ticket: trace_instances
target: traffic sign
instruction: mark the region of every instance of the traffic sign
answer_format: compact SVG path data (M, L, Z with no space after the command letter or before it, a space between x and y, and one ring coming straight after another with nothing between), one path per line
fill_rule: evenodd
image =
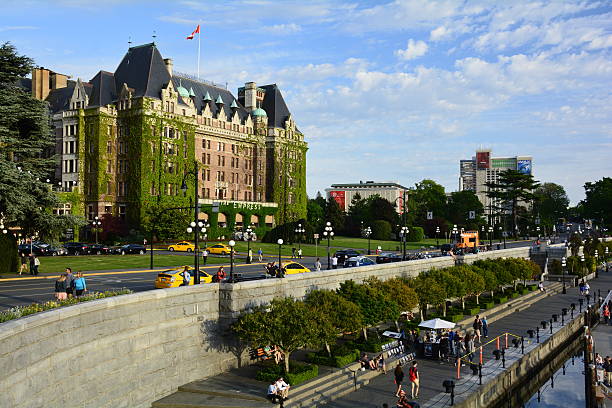
M319 234L314 234L313 237L315 239L319 239Z

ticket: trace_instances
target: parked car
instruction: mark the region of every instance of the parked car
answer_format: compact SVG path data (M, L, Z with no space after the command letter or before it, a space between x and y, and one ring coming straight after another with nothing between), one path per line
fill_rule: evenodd
M175 251L189 252L193 252L195 248L195 245L187 241L182 241L175 244L169 245L168 250L172 252Z
M93 244L89 246L89 253L94 254L101 255L105 255L112 254L113 252L112 248L108 246L101 244Z
M146 252L146 248L144 245L138 244L127 244L122 246L114 248L114 253L122 255L131 254L145 254Z
M344 267L358 267L362 266L375 265L375 262L369 258L368 258L364 256L359 256L355 257L352 257L348 259L344 262Z
M342 249L344 250L339 250L335 252L335 255L338 259L338 265L343 265L345 261L349 258L353 257L357 257L361 255L359 252L353 249Z
M443 244L440 246L440 250L442 254L446 254L453 249L453 245L451 244L445 243L447 244Z
M310 272L312 271L308 268L299 263L295 262L287 262L282 264L283 269L285 270L285 274L294 274Z
M18 252L27 254L28 256L31 252L37 256L54 256L63 255L67 252L62 248L57 248L45 243L34 243L30 244L22 244L18 246Z
M80 255L89 254L89 245L84 243L74 242L67 242L63 244L64 248L67 252L68 255Z
M379 264L386 263L397 262L402 260L402 256L398 254L391 252L384 252L379 254L376 258L376 263Z
M170 269L162 271L159 273L155 281L155 288L167 288L178 287L182 285L184 280L182 274L181 274L185 267L179 267L181 268ZM200 283L212 283L212 275L209 274L203 271L200 271ZM191 276L190 281L190 285L193 285L195 281L195 277L194 268L190 266L189 268L189 272Z

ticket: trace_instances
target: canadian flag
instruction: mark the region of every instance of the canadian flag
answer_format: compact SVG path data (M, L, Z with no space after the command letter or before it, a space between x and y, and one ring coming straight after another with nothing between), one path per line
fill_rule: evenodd
M189 40L193 39L196 33L200 33L200 25L198 24L196 28L196 29L192 32L193 33L185 38Z

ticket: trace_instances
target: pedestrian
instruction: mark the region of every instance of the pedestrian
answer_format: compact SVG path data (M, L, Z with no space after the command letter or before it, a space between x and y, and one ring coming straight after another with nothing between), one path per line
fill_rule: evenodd
M68 299L67 298L67 294L66 290L67 288L66 279L66 275L62 275L56 280L55 285L55 292L54 294L55 298L59 301Z
M376 361L377 369L378 370L383 372L383 374L386 374L386 366L384 357L384 353L382 353L374 360Z
M74 281L74 286L75 294L77 298L83 295L87 290L86 281L81 271L79 271L75 280Z
M586 283L585 281L584 286L584 292L585 296L589 296L590 286L587 281Z
M298 259L302 259L302 249L300 248L298 248L297 255L298 255Z
M417 366L419 365L415 359L412 363L412 367L409 370L409 379L411 382L411 398L414 399L418 399L419 387L420 380Z
M482 328L482 333L484 337L484 338L488 338L488 322L485 315L481 318Z
M268 387L267 394L267 398L273 403L277 403L278 399L280 399L280 396L278 395L278 391L276 387L276 381L272 381Z
M317 258L314 265L316 270L316 271L320 271L321 269L321 265L320 258Z
M259 248L258 253L258 258L259 262L262 262L263 260L263 252L261 248Z
M221 282L226 278L226 274L223 266L220 266L217 271L213 279L214 282Z
M545 293L545 291L546 291L542 281L541 280L538 284L538 288L540 291L541 292Z
M180 273L181 277L182 275L183 281L180 286L187 286L190 284L191 276L189 272L189 268L188 266L184 266L184 268L182 272Z
M207 249L205 249L202 251L203 265L205 265L207 264L207 260L209 253Z
M28 258L29 262L29 269L30 275L34 275L35 264L34 255L34 254L30 253Z
M252 262L252 258L253 252L252 254L252 249L249 248L247 258L247 263L251 263Z
M67 297L69 298L73 297L74 287L74 282L75 278L70 267L65 268L66 284L66 289Z
M448 335L449 345L449 351L451 355L455 355L455 347L454 342L455 336L455 332L451 330Z
M395 395L397 397L399 397L400 393L402 390L402 383L404 379L404 373L401 366L401 362L398 362L396 367L394 371L394 382L397 386L397 389Z
M294 247L292 247L292 259L296 258L296 248Z
M612 385L612 359L608 356L606 356L606 360L608 363L606 369L605 367L606 373L606 379L608 386Z
M332 268L333 269L337 269L338 265L338 259L336 255L335 255L331 258Z
M465 339L462 337L458 337L456 341L456 345L457 361L456 366L460 359L462 359L466 354L466 346Z
M468 358L470 362L472 362L474 357L475 347L475 343L472 337L468 332L465 337L465 345L466 353L468 353Z
M606 304L603 309L603 315L605 324L608 325L610 320L610 311L608 305Z
M33 255L34 263L34 275L37 276L38 276L39 272L40 260L36 255Z
M20 255L20 266L19 275L22 275L23 272L27 272L27 258L25 254L26 253L21 252Z
M450 353L450 347L449 336L448 334L444 334L441 338L439 343L440 363L441 365L443 361L448 361L448 357Z
M280 397L283 401L288 399L288 394L290 387L284 380L282 376L276 381L275 385L277 389L277 392Z
M479 315L476 315L473 325L474 335L478 342L481 342L481 331L482 323L479 317Z

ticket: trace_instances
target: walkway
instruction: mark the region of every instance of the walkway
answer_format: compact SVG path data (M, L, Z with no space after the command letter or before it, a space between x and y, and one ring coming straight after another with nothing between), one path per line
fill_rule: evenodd
M526 330L537 327L542 320L549 320L552 314L560 314L562 308L568 308L570 303L575 303L578 310L578 288L569 288L566 295L560 294L551 296L541 300L525 310L510 315L499 320L490 326L489 333L490 338L505 332L526 336ZM395 389L393 382L393 376L391 371L386 375L380 375L358 390L325 406L331 408L381 408L383 403L387 403L390 407L394 406L397 399L394 397ZM429 360L419 360L419 370L421 378L420 402L421 406L430 407L434 401L428 402L443 391L442 382L448 379L453 379L456 374L456 368L451 364L442 364ZM599 278L589 281L593 295L600 289L603 297L608 290L612 289L612 272L600 274ZM606 356L612 354L612 336L605 336L599 340L595 336L596 348L598 344L603 355L604 343L607 348ZM462 377L471 377L470 370L466 369L462 371ZM487 354L483 359L488 360L493 357ZM607 333L612 332L612 327Z

